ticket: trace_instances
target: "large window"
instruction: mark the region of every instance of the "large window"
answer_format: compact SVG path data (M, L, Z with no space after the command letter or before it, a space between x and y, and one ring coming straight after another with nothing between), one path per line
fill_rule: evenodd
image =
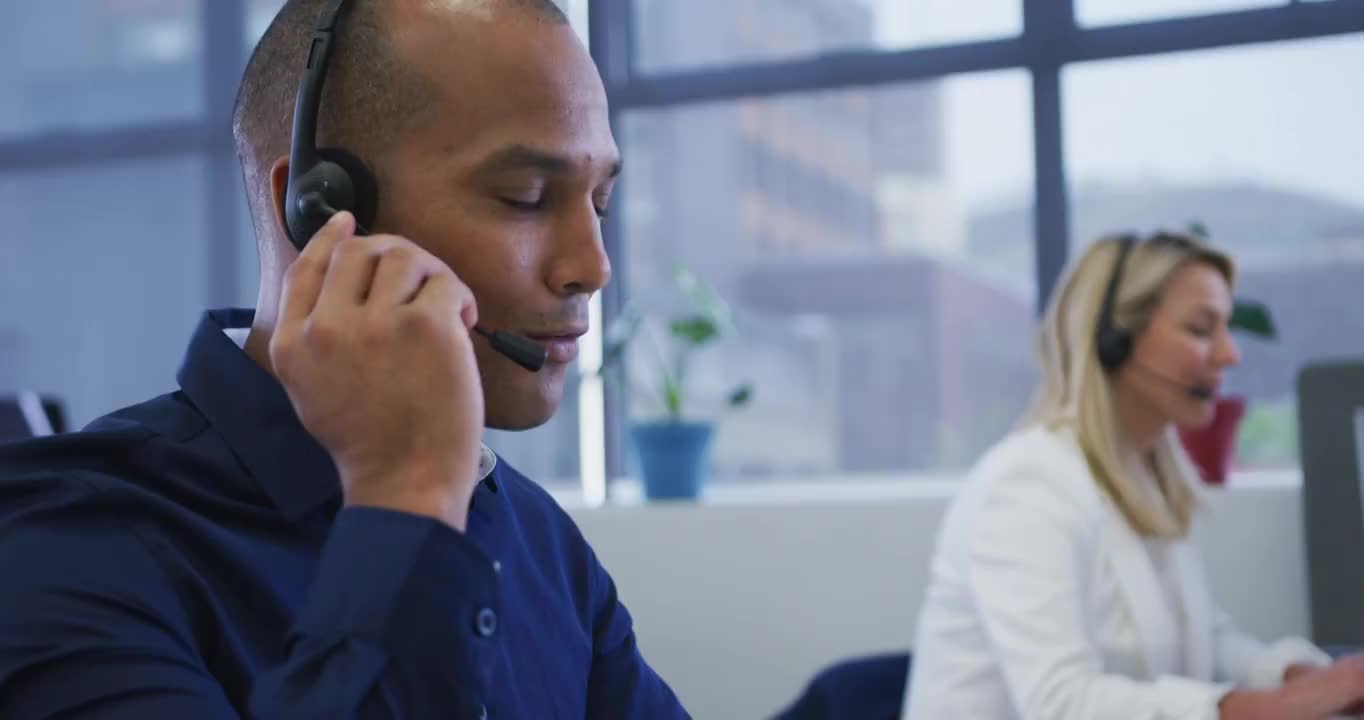
M624 234L629 298L646 309L669 307L675 263L680 263L709 281L736 307L741 335L699 358L688 374L690 409L702 417L719 415L727 387L745 378L755 381L754 404L724 418L717 448L717 475L745 480L964 467L1007 428L1022 406L1031 376L1027 329L1035 303L1031 244L1032 160L1029 86L1025 72L1011 71L865 90L848 90L627 114L622 143L629 162ZM655 352L644 343L630 365L639 385L649 384ZM657 408L654 396L645 391L631 395L631 415L646 418Z
M1275 344L1243 340L1245 360L1228 387L1252 399L1237 455L1243 467L1290 467L1297 459L1292 389L1297 369L1320 356L1364 354L1363 332L1337 327L1348 303L1326 289L1359 287L1361 172L1361 94L1353 92L1355 68L1364 66L1364 4L1339 0L1162 0L1158 2L1025 0L991 3L750 1L713 7L662 0L634 0L625 43L601 41L627 159L624 217L614 239L624 256L625 304L667 305L673 265L679 261L715 285L733 304L741 332L691 368L692 412L719 418L725 390L741 379L757 384L752 407L722 416L712 475L722 482L920 476L959 471L1008 429L1027 399L1035 373L1029 345L1036 312L1076 245L1109 230L1204 223L1244 267L1241 295L1268 301L1283 334ZM658 412L646 389L634 389L616 422L627 424ZM634 375L648 378L653 351L642 347L629 362ZM618 472L633 473L627 442Z
M1035 378L1029 344L1036 310L1074 249L1106 230L1205 223L1243 266L1240 294L1268 302L1283 335L1276 343L1244 339L1244 362L1229 387L1252 399L1238 454L1243 467L1290 467L1296 456L1293 386L1298 368L1319 357L1364 354L1354 301L1364 274L1364 95L1354 90L1364 59L1364 2L1354 0L563 0L576 29L587 36L605 78L626 168L607 240L616 258L616 283L599 305L608 323L625 307L674 304L673 271L680 262L731 301L740 333L700 356L691 376L690 412L721 419L712 475L719 484L956 476L1015 421ZM255 250L226 118L244 61L283 0L47 0L7 4L0 17L0 252L0 392L21 386L62 396L76 424L170 388L189 331L203 307L253 304L257 288ZM647 394L610 392L601 403L592 384L581 397L572 385L556 419L531 433L490 433L488 442L529 475L550 485L603 487L599 437L605 437L607 475L633 475L625 427L658 411ZM721 412L724 393L742 380L754 382L753 403L738 412ZM649 361L635 348L628 365L642 379Z
M1354 36L1075 66L1065 76L1067 162L1075 244L1084 244L1102 232L1126 228L1185 227L1194 220L1206 225L1217 243L1232 252L1241 267L1238 294L1268 303L1282 334L1275 342L1242 339L1242 365L1228 376L1228 389L1250 399L1238 453L1243 466L1292 465L1297 457L1294 385L1303 364L1327 358L1364 355L1364 315L1356 311L1364 283L1364 120L1364 93L1342 90L1355 68L1364 67L1364 36Z

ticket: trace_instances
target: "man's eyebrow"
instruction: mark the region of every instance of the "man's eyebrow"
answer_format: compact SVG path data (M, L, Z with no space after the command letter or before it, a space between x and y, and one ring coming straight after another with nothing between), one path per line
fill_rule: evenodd
M519 144L506 147L493 153L478 164L477 171L483 174L492 174L527 169L540 170L548 174L565 175L574 171L574 163L570 159L561 155ZM615 178L620 174L622 167L621 160L615 160L608 171L608 178Z

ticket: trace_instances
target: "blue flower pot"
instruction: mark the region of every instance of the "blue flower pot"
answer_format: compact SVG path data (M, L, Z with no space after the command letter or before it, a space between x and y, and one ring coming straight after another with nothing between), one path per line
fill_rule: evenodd
M709 450L713 434L713 425L708 423L661 421L633 424L631 431L641 471L645 497L650 500L695 499L699 497L706 480L709 462Z

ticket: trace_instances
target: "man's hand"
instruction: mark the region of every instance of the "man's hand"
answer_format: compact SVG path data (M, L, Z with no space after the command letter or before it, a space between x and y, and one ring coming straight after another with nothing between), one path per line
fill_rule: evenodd
M485 406L469 333L478 320L473 295L444 263L406 239L392 235L354 236L354 217L343 211L314 236L287 272L277 324L270 345L270 360L305 428L326 448L338 468L347 505L379 507L435 517L462 531L469 503L476 484Z

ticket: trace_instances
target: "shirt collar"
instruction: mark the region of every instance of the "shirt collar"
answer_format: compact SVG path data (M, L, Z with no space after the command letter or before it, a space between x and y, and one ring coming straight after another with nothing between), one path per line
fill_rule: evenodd
M250 475L259 482L278 508L293 520L340 498L340 486L335 467L325 449L303 428L282 386L275 378L243 352L242 345L255 313L251 310L231 309L206 312L192 337L177 377L180 387L232 450ZM485 445L481 447L480 477L492 492L497 490L493 473L497 464L496 455Z

